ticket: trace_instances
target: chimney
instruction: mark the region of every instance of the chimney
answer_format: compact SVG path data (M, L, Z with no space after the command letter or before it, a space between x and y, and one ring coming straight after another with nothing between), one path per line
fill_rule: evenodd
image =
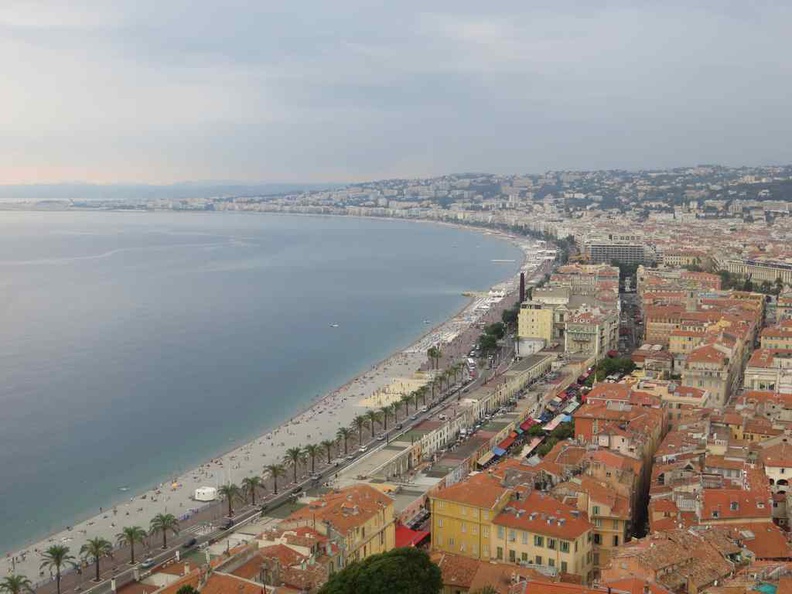
M190 566L189 562L185 562L184 565L184 570L183 575L188 575L190 571Z
M521 305L525 300L526 295L525 294L525 273L521 271L520 275L519 296L519 301Z

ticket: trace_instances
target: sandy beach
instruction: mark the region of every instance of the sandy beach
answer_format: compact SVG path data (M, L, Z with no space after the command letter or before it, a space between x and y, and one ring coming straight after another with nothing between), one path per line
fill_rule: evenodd
M230 482L238 484L247 476L262 475L265 465L281 462L287 449L334 439L339 428L350 425L354 417L365 412L367 404L379 409L382 395L393 391L395 385L410 385L421 380L415 376L427 364L426 349L435 344L443 346L463 334L469 334L473 326L486 315L497 302L490 294L472 298L465 308L449 320L430 329L410 346L394 354L340 387L314 400L311 405L278 427L237 448L177 476L144 493L130 494L128 501L107 509L100 508L95 516L64 529L19 551L4 555L0 562L0 572L4 575L12 572L27 575L35 584L50 577L40 571L41 552L53 544L66 544L76 557L85 540L96 537L103 537L114 543L120 529L129 525L147 528L152 517L160 513L171 513L185 521L202 505L192 499L195 489L202 486L216 486ZM511 279L496 287L507 294L514 291L517 280ZM284 488L292 481L292 471L288 468L286 475L279 480L279 487ZM527 242L521 238L519 242L499 232L500 237L512 240L527 253Z

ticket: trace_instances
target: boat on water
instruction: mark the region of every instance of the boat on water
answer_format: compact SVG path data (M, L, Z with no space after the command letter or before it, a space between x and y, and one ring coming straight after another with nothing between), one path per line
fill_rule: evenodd
M431 323L430 320L424 319L423 322L425 324L429 324Z
M338 328L339 326L339 324L335 323L331 324L330 323L330 327L334 328Z

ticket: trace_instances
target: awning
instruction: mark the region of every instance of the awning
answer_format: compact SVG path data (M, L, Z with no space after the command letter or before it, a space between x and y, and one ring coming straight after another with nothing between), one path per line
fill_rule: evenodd
M518 435L522 435L524 432L521 428L517 427L515 430Z
M499 447L494 447L493 452L494 456L502 456L506 454L506 450Z
M508 437L498 444L498 447L503 449L505 450L509 448L514 442L515 438L511 436Z
M522 430L526 431L532 426L537 423L532 419L528 419L521 424L520 427Z
M491 462L495 455L493 452L488 452L488 453L481 457L476 463L480 466L485 466L490 462Z
M395 532L395 547L402 547L415 546L423 541L429 535L429 531L422 531L412 530L402 525L397 525Z

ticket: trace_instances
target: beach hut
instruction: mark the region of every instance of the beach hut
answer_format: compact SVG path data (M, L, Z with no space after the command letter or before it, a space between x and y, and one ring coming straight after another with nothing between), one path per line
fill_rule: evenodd
M217 489L213 487L200 487L195 490L194 495L194 499L197 501L213 501L217 499Z

